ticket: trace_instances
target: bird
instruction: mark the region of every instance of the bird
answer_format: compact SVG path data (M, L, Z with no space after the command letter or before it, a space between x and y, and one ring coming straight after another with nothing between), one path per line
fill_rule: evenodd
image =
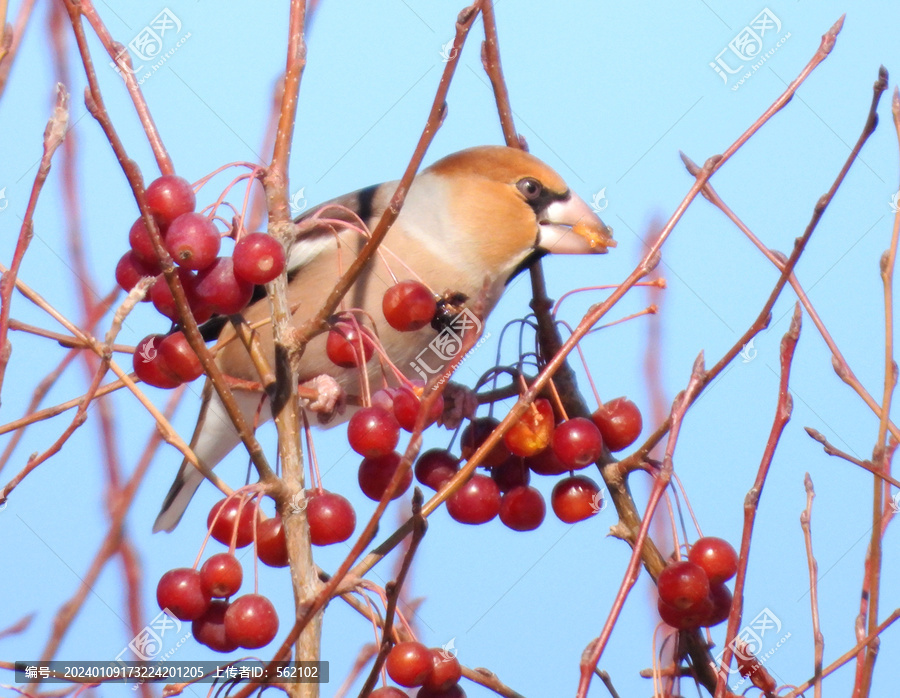
M415 359L440 332L430 325L413 332L398 332L385 321L382 309L383 293L399 279L415 277L443 297L477 303L483 318L493 309L508 283L535 260L546 254L600 254L615 246L611 230L550 166L524 150L503 146L478 146L447 155L419 173L412 181L399 214L382 243L344 298L344 307L365 309L387 357L409 378L418 379L423 370ZM287 298L293 313L291 324L297 327L320 310L339 275L344 272L367 240L352 223L356 217L372 230L389 204L399 182L393 181L360 189L303 212L295 221L304 232L287 248ZM220 400L207 379L197 423L190 444L199 461L211 469L241 442ZM360 368L338 368L325 354L326 335L320 334L310 341L299 361L300 382L331 376L342 389L352 394L359 389ZM216 362L226 376L259 383L259 376L243 344L233 340L234 328L220 317L206 323L217 332ZM204 476L185 459L154 523L153 531L173 531ZM247 423L263 423L272 417L266 400L252 390L233 391ZM244 310L243 317L251 324L268 319L271 306L262 293ZM258 328L260 345L271 366L275 358L271 323ZM370 382L382 376L380 362L373 360L367 366ZM328 427L350 418L347 412L334 418Z

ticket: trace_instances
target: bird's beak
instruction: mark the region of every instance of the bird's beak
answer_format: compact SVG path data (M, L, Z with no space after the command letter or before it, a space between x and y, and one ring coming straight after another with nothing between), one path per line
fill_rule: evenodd
M608 248L617 246L612 237L612 232L585 202L572 191L567 199L553 202L544 211L539 223L539 231L536 247L547 252L557 254L577 254L606 253Z

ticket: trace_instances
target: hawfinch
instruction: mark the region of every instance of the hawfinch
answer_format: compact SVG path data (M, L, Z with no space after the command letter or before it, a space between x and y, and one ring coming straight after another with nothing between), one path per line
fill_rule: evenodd
M484 318L496 304L507 283L533 260L547 253L603 253L614 244L609 229L548 165L522 150L499 146L486 146L465 150L445 157L420 173L413 181L401 211L376 254L345 297L342 308L365 310L354 315L377 335L386 355L408 378L420 381L429 363L415 361L439 333L430 325L413 332L398 332L385 321L381 305L385 291L401 279L418 279L440 296L468 300ZM339 197L297 220L301 223L315 218L331 220L304 233L290 248L287 256L288 298L297 327L320 310L340 273L346 270L366 240L358 229L344 227L354 214L373 230L398 184L392 181ZM199 460L211 469L240 442L215 392L207 384L191 447ZM300 381L307 381L330 374L347 393L359 394L360 368L339 368L327 358L323 333L309 342L300 360ZM204 476L185 461L165 500L153 530L173 530ZM216 361L225 375L258 383L259 377L242 342L232 341L218 349ZM267 399L262 402L262 393L245 390L233 391L249 425L272 418ZM269 302L263 297L246 308L243 315L251 325L269 317ZM264 324L257 332L270 366L274 360L271 324ZM379 387L383 363L376 358L368 363L369 380ZM234 337L233 327L220 322L219 345ZM349 414L332 420L333 424L348 418Z

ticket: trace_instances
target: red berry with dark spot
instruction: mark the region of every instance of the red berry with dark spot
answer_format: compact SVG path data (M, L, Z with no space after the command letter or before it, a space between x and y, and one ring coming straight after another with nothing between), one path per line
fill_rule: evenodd
M504 435L504 442L509 450L514 454L520 456L533 456L547 448L551 442L555 423L552 406L548 400L539 398L530 405L522 416L511 427Z
M725 540L715 537L702 537L695 542L688 553L688 560L701 567L705 572L711 585L721 583L729 580L736 574L738 566L738 555L734 548Z
M178 568L166 572L161 578L157 587L157 600L160 608L168 611L177 618L181 620L193 620L202 616L209 606L211 598L203 589L200 573L196 570L189 568Z
M257 594L246 594L232 601L224 616L226 637L240 646L247 649L257 649L270 643L276 636L279 624L276 611L270 600L264 596Z
M422 688L437 691L442 691L450 689L453 685L457 684L462 676L460 664L456 657L439 648L431 648L431 652L433 664L431 673L424 683Z
M225 632L224 618L230 604L225 601L213 600L205 613L193 621L191 631L194 638L200 643L217 652L228 653L238 649L238 644L228 639Z
M619 397L608 401L593 413L591 419L601 432L604 443L610 451L619 451L629 446L636 441L642 430L642 417L640 411L634 402L624 397Z
M437 491L459 471L459 460L445 449L432 449L420 455L414 467L416 479L422 484Z
M393 451L398 444L400 427L395 417L390 413L380 407L373 406L359 409L349 420L347 433L349 445L359 454L365 457L375 457L387 455Z
M710 588L708 577L701 567L688 560L671 563L661 572L657 581L657 586L660 599L671 606L680 610L694 607L709 596Z
M158 350L164 338L160 335L149 335L138 343L133 354L133 367L136 375L143 382L158 388L169 389L176 387L182 382L178 377L169 367Z
M191 382L203 374L203 367L198 356L190 346L185 336L180 330L165 337L159 344L159 353L165 363L166 368L182 382Z
M548 448L524 460L526 464L532 472L541 475L560 475L570 470L558 457L555 453L552 448Z
M166 233L165 240L166 249L178 265L187 269L196 270L204 269L215 260L220 248L221 237L215 225L204 215L192 212L180 215L171 223Z
M390 651L385 662L385 667L391 679L402 686L409 687L421 686L431 675L433 668L433 661L431 651L421 643L413 641L397 643Z
M709 599L711 602L711 609L708 615L701 623L702 626L712 627L727 620L730 614L733 598L731 591L726 587L724 583L710 583L710 590Z
M166 228L174 219L183 214L194 211L196 204L196 197L190 183L183 178L175 175L163 175L152 182L147 188L145 194L148 206L162 228Z
M238 591L242 583L243 571L240 563L234 555L226 552L213 555L204 563L200 570L200 580L204 592L211 597L224 598L231 596Z
M207 524L213 538L226 545L230 546L236 528L237 534L235 546L239 548L244 547L253 541L254 533L254 522L260 519L256 502L245 500L238 496L233 496L221 500L214 504L209 512Z
M591 420L579 417L570 419L557 426L553 434L552 443L553 450L562 462L572 469L580 469L593 463L602 455L603 443L601 433Z
M524 459L518 456L512 455L500 465L495 466L490 469L490 476L497 484L501 492L506 492L518 486L528 485L530 480L530 471L524 462Z
M319 491L313 491L307 492L307 505L306 514L309 522L311 542L315 545L323 546L346 541L351 537L355 529L356 519L355 512L350 502L339 494L323 490Z
M120 287L127 292L131 291L141 278L148 277L154 277L158 275L159 270L141 262L131 250L122 256L117 264L115 272L115 278ZM149 290L142 300L142 302L150 302Z
M179 267L176 272L185 294L190 309L197 323L203 323L211 317L213 310L209 305L201 300L197 294L196 289L198 277L190 271ZM150 289L150 296L154 306L161 314L176 322L180 322L174 298L164 276L160 275Z
M447 511L452 518L461 523L476 525L485 523L496 517L500 509L501 494L498 486L490 477L476 473L458 490L446 500Z
M712 602L707 598L703 599L700 603L692 607L681 609L677 608L666 603L662 598L658 598L658 611L663 621L674 628L684 630L700 627L709 616L712 610Z
M233 252L234 272L237 277L252 284L263 284L268 283L278 277L285 267L285 257L284 250L279 242L267 233L257 232L243 236L236 244Z
M253 291L253 284L239 279L235 276L232 259L228 257L219 257L198 273L196 287L197 297L217 313L227 315L238 313L248 305L252 297Z
M269 518L259 522L257 532L257 553L261 562L271 567L286 567L289 562L285 534L282 520L280 515L276 514L273 518Z
M358 482L363 493L369 498L375 501L380 501L401 461L400 453L393 452L384 456L372 458L364 458L359 468L358 475ZM409 469L400 481L398 486L390 498L397 499L408 489L412 481L412 469Z
M401 427L407 431L412 432L422 403L418 393L408 386L403 386L393 391L392 400L393 412ZM423 425L423 429L429 427L443 414L444 400L442 394L433 402Z
M143 217L139 217L132 225L129 231L129 244L131 249L138 261L150 268L159 268L159 258L154 247L148 230L144 222ZM163 235L161 229L159 234Z
M523 484L512 489L502 495L499 514L502 523L513 530L522 531L528 531L536 529L544 520L546 509L543 497L537 489Z
M408 280L398 283L387 290L383 298L383 312L388 324L395 329L402 332L418 330L429 325L434 317L436 310L436 301L434 295L420 282Z
M492 433L499 423L497 419L490 417L482 417L471 421L462 432L460 444L463 458L469 459L481 445ZM503 463L511 454L502 439L493 446L481 463L484 466L494 466Z
M372 357L374 353L374 344L372 338L364 331L361 338L356 326L345 322L339 322L333 329L329 331L326 340L326 353L329 359L336 365L343 368L352 368L359 365L359 356L362 352L363 359L362 364L367 363Z
M568 523L574 523L591 517L600 510L602 499L600 489L594 481L584 476L570 476L561 480L554 486L551 496L551 505L554 512L561 521Z

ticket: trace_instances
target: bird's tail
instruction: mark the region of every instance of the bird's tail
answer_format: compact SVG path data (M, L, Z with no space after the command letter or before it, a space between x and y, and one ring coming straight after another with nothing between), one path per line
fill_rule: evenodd
M203 390L201 409L190 445L198 460L212 470L241 440L218 395L207 380ZM153 532L164 531L171 532L179 522L196 490L205 478L186 458L182 463L175 480L164 501L153 527ZM234 396L247 423L253 424L260 401L260 393L250 391L236 390ZM260 416L260 423L268 420L268 410L265 406L266 414Z

